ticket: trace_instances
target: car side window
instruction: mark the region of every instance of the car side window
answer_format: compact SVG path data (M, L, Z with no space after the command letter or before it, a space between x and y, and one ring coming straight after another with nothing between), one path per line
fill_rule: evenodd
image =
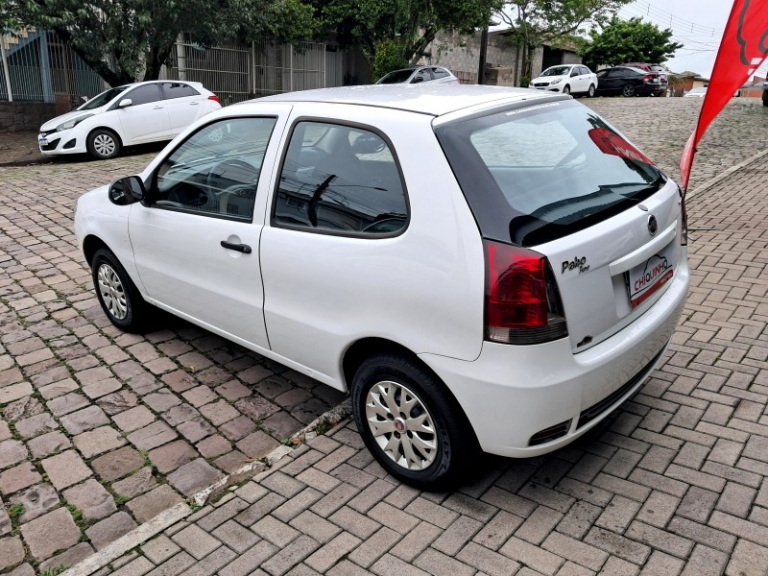
M437 67L431 68L435 78L436 79L445 78L449 76L449 74L445 69Z
M426 82L432 80L430 72L428 68L423 68L418 71L413 78L410 83Z
M407 224L408 214L407 201L398 164L390 148L383 138L372 131L350 126L304 121L296 124L284 158L272 211L272 222L274 226L366 237L390 236L403 230Z
M180 83L167 82L162 84L162 87L165 99L172 99L200 95L197 91L188 84Z
M134 106L156 102L162 99L161 97L159 88L157 84L148 84L146 85L137 87L124 95L122 99L130 99L132 102L132 106Z
M264 155L276 122L276 118L227 118L207 125L193 134L184 142L159 166L154 178L149 200L153 207L252 222L257 187Z

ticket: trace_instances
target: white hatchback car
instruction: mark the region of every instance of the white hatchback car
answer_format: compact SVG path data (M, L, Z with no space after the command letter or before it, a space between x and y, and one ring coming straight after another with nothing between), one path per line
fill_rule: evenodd
M530 86L537 89L576 95L579 94L594 97L598 84L597 75L584 65L558 65L547 68L539 76L531 81Z
M40 151L47 156L88 153L97 159L115 157L123 146L170 140L202 116L221 107L218 97L197 82L163 80L124 85L107 90L96 96L75 110L47 121L40 129L38 140Z
M415 84L427 82L434 83L459 83L458 78L446 68L435 66L419 66L410 68L398 70L388 73L377 81L376 84Z
M431 87L373 86L295 92L244 103L207 116L180 135L141 173L87 193L78 200L74 228L102 305L111 322L125 331L139 330L157 306L335 388L351 393L355 421L369 449L390 473L417 486L446 485L473 468L467 464L479 450L510 457L536 456L564 446L594 427L640 387L663 356L680 316L689 280L684 207L680 188L595 112L563 95L497 87L436 85Z

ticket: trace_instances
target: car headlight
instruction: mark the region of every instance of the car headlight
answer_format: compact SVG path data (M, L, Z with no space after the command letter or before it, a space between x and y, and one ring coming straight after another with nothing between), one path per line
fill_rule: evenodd
M550 82L550 85L554 85L558 84L563 80L561 79L557 79Z
M68 130L74 128L78 124L88 118L95 114L87 114L79 116L70 119L56 127L56 131L61 131Z

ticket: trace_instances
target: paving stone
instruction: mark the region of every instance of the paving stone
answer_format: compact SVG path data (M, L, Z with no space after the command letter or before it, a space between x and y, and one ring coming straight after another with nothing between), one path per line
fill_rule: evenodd
M62 417L60 422L71 435L76 435L88 430L109 424L109 419L102 409L98 406L93 405L85 408Z
M33 456L37 459L41 459L47 456L67 449L71 447L71 443L65 435L57 431L39 436L28 441L27 445Z
M137 524L128 513L121 511L95 524L86 530L86 534L95 548L99 550L136 528Z
M148 467L144 467L134 474L124 479L112 484L112 489L115 494L121 495L127 498L132 498L138 495L146 492L158 485L157 481L152 473L152 469Z
M236 447L250 458L258 459L267 455L281 444L262 431L258 430L237 442Z
M20 538L16 537L8 537L4 538L0 538L0 569L4 570L12 567L22 562L25 556L25 552Z
M68 510L64 508L59 508L21 526L21 534L32 556L39 561L45 560L59 550L63 550L75 545L80 539L80 531L74 522Z
M68 503L73 505L83 512L83 517L88 520L95 520L103 518L113 513L117 510L114 500L107 490L94 479L90 479L85 482L74 487L68 489L63 492L64 497Z
M303 428L303 424L292 417L284 411L280 411L267 418L263 423L262 427L275 437L282 440L289 438L294 434Z
M201 417L198 417L180 424L177 428L178 432L182 434L188 441L195 443L215 433L217 430Z
M215 435L204 439L197 443L196 447L200 454L205 458L214 458L230 452L232 448L230 441L219 435Z
M240 556L225 567L219 570L219 576L243 576L254 573L253 568L257 566L263 566L266 560L273 556L279 550L275 546L266 541L262 541L252 548Z
M194 557L199 560L201 559L220 546L221 542L208 534L197 526L193 524L173 535L172 540L182 548Z
M160 421L156 421L151 424L129 434L127 438L138 450L151 450L175 439L177 436L176 432L166 424Z
M108 426L104 426L99 428L83 433L73 438L74 445L84 457L89 459L108 451L118 448L127 442L119 432Z
M45 514L60 505L60 498L58 494L50 484L43 483L32 487L14 495L10 499L11 504L23 504L24 513L19 519L21 523L26 523Z
M23 461L27 457L28 451L22 442L15 440L7 440L0 443L0 469L5 468Z
M181 403L181 400L169 390L162 389L158 391L147 395L143 399L144 403L157 413L161 413Z
M17 421L15 424L16 431L25 439L31 438L57 429L58 425L51 415L47 413L43 413L32 417ZM0 444L0 455L2 452L2 444Z
M91 465L98 476L108 482L124 477L144 465L144 457L136 450L127 446L111 452L92 461Z
M252 531L245 528L233 520L229 520L214 530L211 535L240 554L250 548L259 541L259 537Z
M112 419L119 428L125 432L131 432L140 429L154 421L156 417L151 411L144 406L137 406L121 412L113 416Z
M85 397L76 393L73 393L57 397L47 402L47 407L55 416L59 417L89 405L89 400Z
M268 560L261 565L264 570L274 576L281 576L312 553L320 546L315 540L306 535L302 535L279 551Z
M219 480L223 475L212 467L201 457L182 466L168 476L167 478L170 484L184 495L189 496Z
M62 453L43 460L41 464L53 485L57 490L61 490L67 487L77 483L92 475L92 472L79 456L72 449Z
M94 553L94 549L87 542L82 542L69 549L41 563L39 567L41 572L62 567L66 568L70 568Z
M141 546L141 552L155 564L160 564L177 553L181 548L162 533L161 535L153 539Z
M176 504L183 501L181 497L168 485L162 485L147 493L137 497L127 503L127 506L137 520L142 523L152 519L158 514L170 508Z
M164 445L149 452L149 458L160 473L166 474L176 469L180 466L198 457L198 452L183 440L178 440Z
M43 479L30 462L25 462L0 473L0 494L6 496L15 493L39 482Z

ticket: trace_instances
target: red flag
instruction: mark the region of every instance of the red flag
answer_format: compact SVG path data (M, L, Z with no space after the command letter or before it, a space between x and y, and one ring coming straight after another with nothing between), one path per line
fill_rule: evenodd
M726 105L737 90L747 81L768 55L768 3L764 0L735 0L716 58L712 74L704 100L696 128L686 144L681 160L680 167L683 189L687 190L692 163L696 148L708 126Z

